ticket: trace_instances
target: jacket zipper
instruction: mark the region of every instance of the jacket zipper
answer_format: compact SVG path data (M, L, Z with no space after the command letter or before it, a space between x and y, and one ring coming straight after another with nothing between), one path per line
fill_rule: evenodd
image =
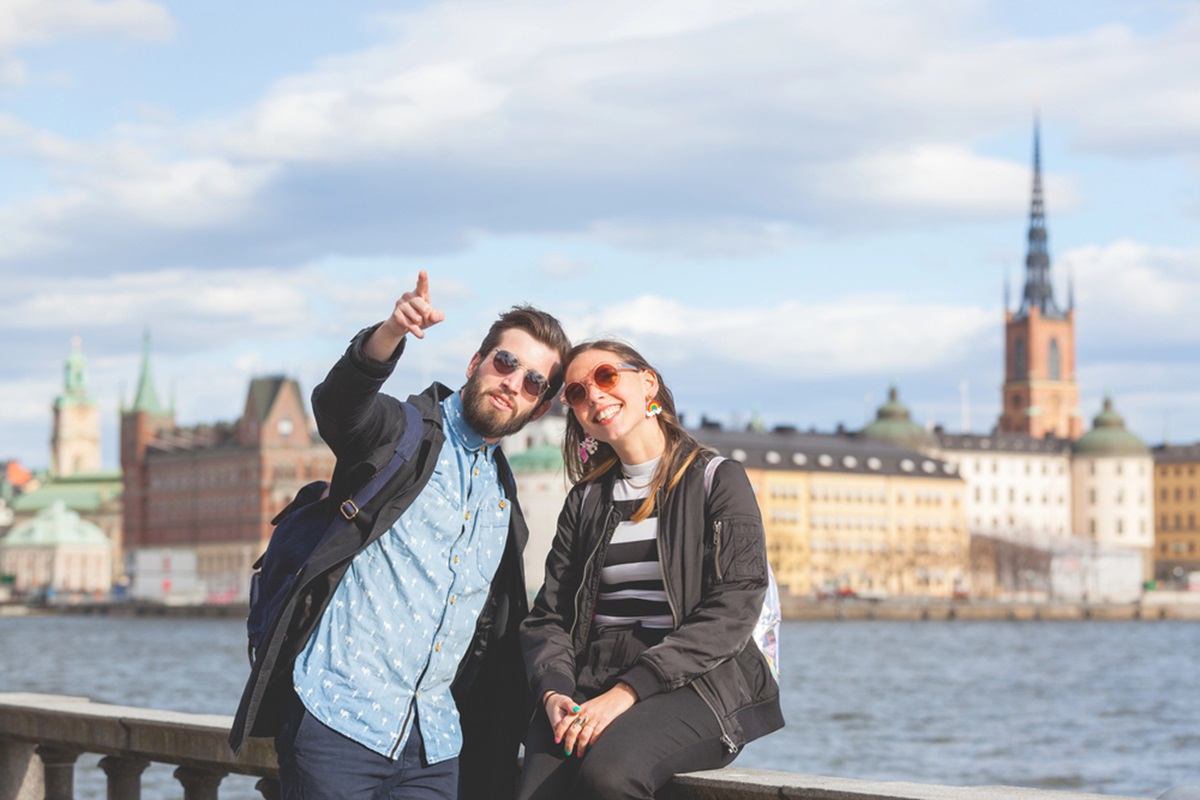
M569 636L574 646L575 634L580 621L583 616L583 610L580 606L580 600L589 581L589 571L596 554L606 539L610 520L616 512L610 507L605 516L604 528L584 565L579 586L574 599L574 606L576 610L576 615L570 630Z
M717 583L723 583L723 577L721 563L722 520L715 520L713 523L714 533L713 537L714 547L714 578Z
M724 721L712 702L701 689L701 685L698 681L693 684L697 693L705 703L713 714L721 733L720 739L731 755L735 755L740 751L740 747L736 744L726 729Z
M671 589L668 583L668 571L666 567L666 562L662 537L656 530L656 544L665 594L671 611L674 629L678 629L681 624L681 618L676 606ZM663 508L661 490L656 500L659 508Z

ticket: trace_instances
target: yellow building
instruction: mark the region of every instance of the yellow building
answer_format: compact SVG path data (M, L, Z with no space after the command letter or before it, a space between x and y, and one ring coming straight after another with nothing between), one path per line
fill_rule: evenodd
M758 498L766 530L768 553L778 583L794 595L849 593L872 596L948 597L967 587L969 542L963 484L954 465L906 449L851 436L799 432L785 427L772 432L737 432L706 428L694 432L702 442L744 465Z
M1154 513L1155 521L1154 576L1164 588L1182 585L1188 573L1200 571L1200 443L1186 446L1161 445L1153 449L1154 467Z

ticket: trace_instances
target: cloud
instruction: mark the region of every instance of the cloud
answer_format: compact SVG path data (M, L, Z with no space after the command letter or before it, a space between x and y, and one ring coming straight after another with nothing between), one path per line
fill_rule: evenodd
M1194 311L1200 304L1200 250L1148 245L1127 238L1107 244L1076 248L1061 254L1054 268L1056 272L1073 276L1077 301L1077 317L1080 334L1103 347L1153 353L1156 358L1172 359L1181 348L1195 354L1200 346L1200 317Z
M899 150L882 150L816 170L828 198L849 207L873 204L882 212L922 218L935 214L944 219L991 219L999 216L1016 217L1025 209L1031 180L1028 166L998 159L981 157L960 146L922 144ZM1069 181L1053 178L1046 182L1046 191L1055 198L1055 208L1061 211L1072 209L1079 204L1079 198Z
M0 6L0 87L26 85L30 76L28 67L12 53L23 47L45 44L59 39L92 36L118 35L139 39L165 39L174 33L175 23L163 6L148 0L109 0L105 3L94 0L5 0Z
M538 267L542 275L557 280L582 277L591 270L591 265L586 261L573 258L565 254L557 252L545 254Z
M0 7L0 50L73 36L118 34L140 39L161 39L169 36L175 31L175 24L167 11L161 4L144 0L109 0L105 3L94 0L6 0Z
M301 263L335 253L360 256L458 251L483 237L517 234L569 234L690 255L760 254L827 231L923 227L1011 218L1028 200L1028 166L1025 151L1008 161L982 152L997 136L1025 126L1035 89L1082 147L1132 154L1196 139L1200 122L1191 112L1200 57L1191 47L1200 16L1184 14L1163 29L1143 34L1117 24L1039 38L1010 35L983 17L983 5L936 2L914 5L884 0L814 5L772 0L700 5L681 1L516 0L500 5L447 1L377 20L385 39L368 50L329 57L268 87L251 107L184 123L143 121L104 145L55 141L51 133L21 131L21 140L57 169L58 188L0 208L0 266L30 263L78 270L81 263L125 269ZM166 30L158 6L132 0L102 4L63 0L54 7L104 10L112 27L133 32ZM1080 200L1067 177L1047 176L1057 209Z
M720 361L741 372L790 373L811 380L933 370L979 351L980 342L996 328L996 312L978 307L930 304L887 295L847 296L830 303L812 304L790 301L764 307L692 307L667 298L649 295L614 305L583 325L638 342L650 343L669 358L686 361L698 358Z

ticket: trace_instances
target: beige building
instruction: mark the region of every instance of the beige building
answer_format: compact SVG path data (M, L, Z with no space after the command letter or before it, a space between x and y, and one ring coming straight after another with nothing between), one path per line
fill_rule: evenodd
M1165 588L1182 588L1189 575L1200 571L1200 443L1183 446L1162 445L1153 449L1154 469L1154 484L1153 488L1155 531L1154 562L1154 576Z
M769 432L738 432L707 428L694 432L702 442L744 465L757 496L766 529L768 553L779 586L796 595L851 593L868 596L950 597L969 588L968 548L963 485L953 465L906 449L847 435L803 433L785 427Z

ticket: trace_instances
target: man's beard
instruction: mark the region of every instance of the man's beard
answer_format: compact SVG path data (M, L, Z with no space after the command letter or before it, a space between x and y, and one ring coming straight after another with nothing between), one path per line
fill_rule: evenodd
M480 387L478 371L469 377L462 391L463 410L464 418L471 427L485 439L498 439L516 433L528 423L537 409L537 404L526 413L509 416L492 405L487 394ZM496 392L505 395L515 408L518 399L506 393L500 388Z

